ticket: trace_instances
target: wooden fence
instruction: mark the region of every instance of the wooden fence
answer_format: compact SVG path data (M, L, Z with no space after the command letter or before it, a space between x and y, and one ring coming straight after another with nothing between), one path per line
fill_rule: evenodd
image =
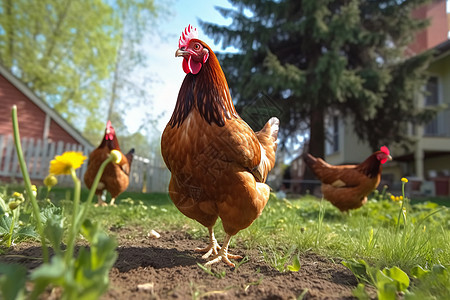
M22 138L21 142L22 148L30 178L34 183L39 184L48 174L49 163L56 155L60 155L66 151L79 151L88 156L93 149L86 149L80 145L60 142L52 143L38 139L28 138ZM135 156L131 166L129 191L158 192L167 192L170 174L162 161L159 154L155 154L150 158L146 158ZM0 178L12 182L18 181L21 182L23 177L19 165L12 135L5 136L0 134ZM72 186L72 180L69 175L58 177L59 185ZM77 176L82 179L87 166L87 161L77 171Z

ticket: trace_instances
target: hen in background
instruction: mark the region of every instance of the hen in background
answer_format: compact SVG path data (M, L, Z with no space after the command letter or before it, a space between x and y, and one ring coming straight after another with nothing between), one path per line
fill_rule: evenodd
M164 160L171 173L169 188L170 197L177 208L186 216L197 221L209 229L209 241L207 248L195 250L206 253L203 258L214 255L207 265L222 261L231 266L235 265L229 260L243 257L228 253L228 248L231 237L250 225L261 213L269 198L270 188L264 183L269 171L274 167L279 123L278 118L272 117L259 132L255 133L238 115L233 104L226 79L216 56L209 46L198 38L197 30L189 25L182 34L175 56L182 57L182 67L186 75L179 92L174 112L162 135L161 149ZM226 236L221 248L214 236L213 227L220 216Z
M369 156L365 161L358 165L340 165L336 166L328 164L320 158L316 158L308 153L303 156L304 160L308 166L322 183L322 190L323 196L341 211L347 211L351 209L357 209L367 202L367 197L372 191L378 187L381 179L382 165L388 161L392 160L389 150L385 145L379 150Z
M104 136L99 146L90 153L87 168L84 177L84 181L87 187L90 189L100 166L108 157L112 149L120 151L122 155L122 159L119 164L109 163L105 168L95 192L98 198L97 206L105 206L108 204L102 200L102 195L106 190L110 193L112 198L109 205L113 205L117 196L127 189L129 181L130 168L134 153L134 149L131 149L125 156L121 151L118 140L116 136L115 131L110 121L108 120L106 127Z

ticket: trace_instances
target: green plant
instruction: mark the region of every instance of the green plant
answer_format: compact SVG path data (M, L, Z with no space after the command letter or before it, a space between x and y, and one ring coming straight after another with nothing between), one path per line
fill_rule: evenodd
M420 266L412 267L411 273L412 277L416 279L411 289L405 294L405 299L450 299L450 288L449 284L450 280L450 270L446 267L440 264L436 264L430 269L425 269Z
M218 272L219 271L214 271L207 267L199 263L196 264L204 271L204 272L217 278L220 279L224 278L226 276L226 272L225 270Z
M0 247L4 247L7 248L11 247L13 243L21 239L26 237L39 238L39 237L31 224L25 224L20 221L20 217L23 204L24 200L23 194L16 192L10 197L5 197L0 194ZM4 198L10 198L7 202Z
M363 259L357 260L343 261L342 264L350 269L358 280L359 282L358 286L354 294L359 299L369 299L370 297L364 289L364 283L372 285L377 289L377 296L379 300L395 300L398 292L405 292L409 286L410 282L408 275L399 268L395 266L391 268L385 268L381 270L375 267L369 266Z
M94 193L104 169L108 163L121 161L121 153L113 150L110 156L102 163L96 176L88 197L84 205L80 207L80 194L81 186L80 181L77 177L75 171L83 162L85 158L81 153L73 152L67 152L60 156L56 156L50 163L50 175L57 175L67 174L71 175L74 183L72 212L67 221L63 215L60 208L50 206L41 211L31 186L20 143L20 138L17 119L17 109L14 105L12 112L12 116L14 132L14 137L18 158L25 183L26 193L33 207L33 219L39 234L43 252L43 264L31 272L29 279L35 284L29 298L37 299L47 287L62 287L62 299L98 299L106 290L108 286L108 274L117 257L115 240L111 238L102 231L99 225L91 222L87 217ZM2 295L7 299L15 299L24 293L25 281L23 280L14 282L14 292L5 292L11 274L21 274L23 269L20 265L13 265L6 269L2 268L0 275L0 280ZM89 250L85 247L80 247L76 256L74 256L76 237L81 233L89 243ZM56 252L50 261L48 255L47 240ZM68 231L68 236L65 242L67 246L64 252L61 248L64 238L64 231Z

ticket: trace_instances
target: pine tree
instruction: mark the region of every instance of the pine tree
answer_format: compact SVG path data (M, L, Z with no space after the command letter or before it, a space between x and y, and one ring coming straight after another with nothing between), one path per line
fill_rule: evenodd
M217 8L223 16L233 18L229 27L203 22L202 26L206 33L213 36L216 42L222 41L223 46L232 46L239 49L238 53L218 55L226 76L234 99L244 119L251 115L252 107L260 109L262 101L269 106L268 110L277 114L281 121L284 138L298 134L299 130L309 129L309 153L323 158L325 149L325 115L336 113L341 117L347 116L353 123L354 129L359 138L366 141L375 149L381 145L396 142L407 144L408 140L404 128L406 121L424 122L431 115L429 111L413 109L415 94L427 79L424 73L431 56L428 52L409 59L405 55L406 46L412 42L415 32L424 28L428 24L427 20L419 20L411 18L411 11L428 1L424 0L382 1L352 0L230 0L235 9ZM250 125L256 127L255 118L249 118Z

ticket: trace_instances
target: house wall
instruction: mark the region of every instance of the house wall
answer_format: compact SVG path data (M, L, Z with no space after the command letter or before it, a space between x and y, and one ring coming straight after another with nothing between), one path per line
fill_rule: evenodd
M428 70L430 75L438 76L440 83L440 95L442 102L447 104L450 106L450 54L446 54L448 55L437 60L430 65Z
M346 123L342 120L339 121L339 145L340 143L339 151L325 156L325 160L331 164L343 164L358 163L366 159L372 152L370 148L367 143L359 140L356 134L353 130L353 127L351 123L351 119L347 119Z
M428 178L432 177L445 175L446 176L450 176L450 155L446 155L444 156L440 156L426 159L424 166L424 169L425 177Z
M414 42L410 45L408 54L412 55L420 53L437 45L443 42L447 39L448 29L448 23L446 9L446 0L435 0L428 4L423 6L422 6L415 10L412 14L416 19L430 19L430 25L424 30L418 33Z
M0 135L7 135L12 134L11 112L11 108L13 105L17 105L19 128L21 137L31 137L39 139L42 139L44 135L44 131L46 115L43 111L5 78L0 75ZM68 143L79 144L76 140L55 122L51 119L48 136L50 142L57 141L61 141Z

